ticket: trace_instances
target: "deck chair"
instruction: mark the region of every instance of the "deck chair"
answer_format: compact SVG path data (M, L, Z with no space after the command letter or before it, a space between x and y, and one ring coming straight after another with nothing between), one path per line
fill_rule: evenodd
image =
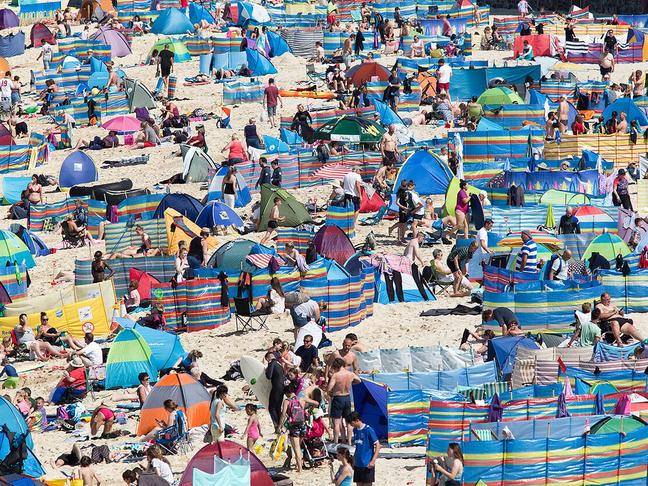
M471 432L478 441L497 441L498 439L497 435L491 430L481 429L471 429Z
M234 298L236 313L236 332L240 332L257 331L262 329L269 330L265 322L270 314L270 309L256 310L252 310L249 298ZM258 323L258 327L255 330L254 323ZM241 324L241 328L239 330L239 324Z
M86 389L86 393L89 393L94 401L96 399L95 395L95 391L101 390L105 390L106 364L92 366L85 368Z
M63 247L67 249L74 248L78 248L84 246L85 242L85 239L82 234L71 233L68 226L64 221L61 225L63 243Z
M364 225L375 225L379 223L384 217L388 209L387 205L383 205L374 215L362 218L359 219L359 224Z
M439 275L435 268L431 265L427 266L423 269L422 276L423 280L426 282L434 295L437 295L436 287L439 287L441 293L446 292L447 288L453 286L453 280L444 279L442 275Z
M306 73L310 81L315 85L317 89L324 87L327 83L326 78L324 73L319 73L316 71L314 63L306 63Z
M183 410L178 410L177 412L175 424L158 432L155 438L155 441L166 453L174 455L180 454L185 455L190 451L189 434L189 430L186 416Z

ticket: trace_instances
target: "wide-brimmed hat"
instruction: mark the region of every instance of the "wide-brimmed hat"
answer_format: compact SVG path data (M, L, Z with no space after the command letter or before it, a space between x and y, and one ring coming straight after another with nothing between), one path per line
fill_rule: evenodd
M73 368L81 368L85 366L83 362L79 357L75 356L70 360L69 365Z

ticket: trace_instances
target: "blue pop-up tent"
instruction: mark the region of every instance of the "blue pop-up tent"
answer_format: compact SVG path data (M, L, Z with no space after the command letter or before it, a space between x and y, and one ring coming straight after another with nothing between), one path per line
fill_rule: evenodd
M246 49L247 62L247 66L251 71L253 76L262 76L266 75L275 74L278 72L274 65L265 57L256 50Z
M383 102L376 99L373 102L377 113L383 126L387 126L393 124L400 125L404 125L404 123L400 116L393 111L388 104Z
M305 143L304 139L298 134L295 132L284 128L280 128L280 134L281 140L290 145L299 145Z
M214 176L210 183L208 190L208 201L219 199L223 200L222 191L221 193L223 179L228 171L228 167L221 167ZM252 201L251 194L245 179L239 171L236 174L238 184L238 188L236 196L235 207L244 207Z
M359 413L361 418L364 423L371 426L376 433L379 440L386 440L388 435L387 396L388 392L386 388L380 384L365 379L361 379L361 383L353 385L353 397L355 410Z
M446 193L449 184L453 177L452 172L446 163L431 152L425 150L421 150L410 155L399 171L394 187L399 187L403 180L413 180L416 185L417 192L422 195L438 195Z
M530 349L538 349L539 347L535 341L525 336L502 336L488 341L488 360L495 359L502 375L510 374L513 369L513 365L515 361L517 350L519 346Z
M189 19L192 24L198 24L203 20L209 24L216 24L215 20L211 13L205 8L197 3L193 2L189 4Z
M264 140L265 152L267 154L272 154L289 153L290 147L287 143L280 140L274 137L267 135L263 135Z
M183 12L176 8L169 8L161 11L161 12L151 27L151 32L155 34L170 35L180 35L194 32L194 27L192 23Z
M76 185L92 182L98 180L98 173L93 159L85 153L80 151L75 151L68 155L62 164L59 175L59 185L63 188L70 188Z
M604 109L603 116L606 123L612 116L612 112L615 111L618 117L623 111L627 116L627 121L629 125L632 121L636 121L640 126L644 126L648 125L648 118L643 110L638 107L632 99L626 97L624 98L619 98Z

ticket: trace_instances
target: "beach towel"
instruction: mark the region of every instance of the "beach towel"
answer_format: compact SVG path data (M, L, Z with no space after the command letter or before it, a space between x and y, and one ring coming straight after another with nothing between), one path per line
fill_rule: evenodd
M483 306L479 305L472 307L460 304L453 308L431 309L420 313L421 317L437 316L458 315L480 315L482 311L482 307Z

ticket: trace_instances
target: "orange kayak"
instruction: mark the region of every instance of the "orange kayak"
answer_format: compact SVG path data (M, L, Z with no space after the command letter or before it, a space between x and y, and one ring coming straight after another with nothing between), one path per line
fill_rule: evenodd
M283 97L300 97L318 99L333 99L337 96L334 93L326 92L306 91L288 90L280 90L280 95Z

